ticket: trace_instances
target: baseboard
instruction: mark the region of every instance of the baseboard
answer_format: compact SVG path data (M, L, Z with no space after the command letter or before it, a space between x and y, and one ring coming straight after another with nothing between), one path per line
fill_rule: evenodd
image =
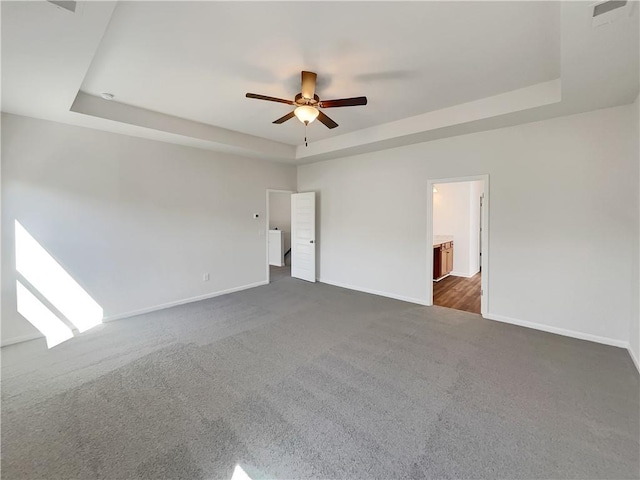
M546 332L612 346L628 349L630 344L627 341L589 334L580 332L517 319L501 315L488 313L482 316L487 319L524 327ZM359 287L321 278L317 281L327 284L339 287L394 299L425 306L429 306L425 300L408 297L375 290L366 288ZM637 366L638 364L637 360L630 351L633 359Z
M201 295L153 306L120 314L108 316L103 318L103 322L107 322L119 320L172 307L208 299L236 292L249 289L268 284L267 280L262 281L233 288Z
M322 278L318 278L319 282L334 286L351 290L359 291L365 293L371 294L416 304L424 306L428 306L426 300L403 296L390 293L356 286L346 284L339 282L328 280Z
M15 337L6 341L3 340L0 344L0 347L4 347L36 339L41 338L46 338L41 333L37 332L32 334Z
M567 329L550 326L538 323L521 320L501 315L487 313L482 317L492 320L538 330L574 338L617 347L628 349L629 345L627 341L589 334Z
M158 305L111 316L104 317L102 322L109 322L123 319L168 308L207 299L244 290L268 284L267 280L241 286L221 291L214 292L202 295L179 300ZM0 347L3 347L32 340L39 338L45 338L42 334L38 333L16 337L0 343Z
M451 274L449 275L453 276L466 278L470 278L476 275L479 271L472 274L463 273L457 272L453 272L453 271L449 273Z
M482 316L487 319L570 337L593 342L627 349L636 367L640 373L640 363L630 347L629 342L580 332L517 319L497 314L488 313ZM267 280L250 284L166 303L116 315L105 317L102 322L115 321L176 306L212 298L268 284ZM421 305L428 306L425 300L380 291L346 284L339 282L318 278L319 282L338 287ZM44 337L40 332L9 339L0 343L0 348Z
M449 273L445 275L436 279L433 279L433 281L437 283L438 282L442 281L443 279L447 278L453 274Z
M640 363L638 359L629 345L627 348L628 351L630 356L638 371L640 374Z

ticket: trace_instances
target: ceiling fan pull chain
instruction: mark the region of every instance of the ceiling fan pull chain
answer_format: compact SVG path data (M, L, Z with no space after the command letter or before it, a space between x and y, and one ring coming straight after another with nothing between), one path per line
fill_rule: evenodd
M305 122L305 147L308 147L307 136L307 130L308 122Z

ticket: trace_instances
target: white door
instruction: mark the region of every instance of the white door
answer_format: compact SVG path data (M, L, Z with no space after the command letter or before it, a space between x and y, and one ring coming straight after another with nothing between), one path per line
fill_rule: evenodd
M297 278L312 282L316 282L315 217L315 192L309 192L307 193L299 193L291 195L292 231L292 237L291 276Z

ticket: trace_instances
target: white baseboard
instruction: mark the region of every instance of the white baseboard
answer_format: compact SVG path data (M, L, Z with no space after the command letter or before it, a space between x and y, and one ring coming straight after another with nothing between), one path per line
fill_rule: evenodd
M497 314L488 313L482 316L487 319L570 337L627 349L636 367L640 373L640 363L630 347L629 342L580 332L517 319ZM115 321L176 306L216 297L269 284L267 280L250 284L166 303L150 307L110 316L104 318L103 322ZM394 299L424 306L428 306L426 300L413 298L361 287L346 284L339 282L318 278L319 282L339 287ZM0 347L12 345L39 338L45 338L40 332L9 339L0 343Z
M463 273L452 271L449 275L457 277L469 278L473 275L470 275Z
M640 363L638 359L629 345L627 348L628 352L638 371L640 374Z
M40 338L46 338L41 333L37 332L32 334L15 337L5 341L4 340L0 343L0 347L4 347Z
M426 306L428 305L426 300L413 298L380 291L356 286L346 284L329 280L318 278L319 282L338 287L362 292L394 299L416 304Z
M476 275L478 272L472 274L457 272L453 272L453 271L449 273L451 274L449 275L453 276L466 278L470 278Z
M483 316L484 318L501 322L529 328L574 338L591 341L597 343L628 349L629 345L627 341L589 334L567 329L545 325L539 323L521 320L501 315L488 313Z
M555 327L533 322L521 320L497 314L488 313L482 316L487 319L515 325L569 337L622 348L629 349L629 343L627 341L589 334L577 331ZM413 298L346 284L340 282L319 278L318 281L327 284L339 287L363 292L417 304L425 306L429 306L425 300ZM630 350L629 351L636 366L638 366L638 362Z
M236 292L249 289L268 284L267 280L262 281L233 288L184 299L179 300L158 305L115 315L108 316L103 318L103 322L107 322L119 320L172 307L212 298Z
M103 322L109 322L132 317L138 315L198 301L236 292L268 284L269 282L266 280L225 290L179 300L120 314L108 316L103 318ZM43 334L37 333L13 338L6 341L3 340L0 347L3 347L32 340L39 338L44 338Z
M449 277L449 276L453 274L449 273L445 275L436 279L433 279L433 281L437 283L438 282L439 282L444 279Z

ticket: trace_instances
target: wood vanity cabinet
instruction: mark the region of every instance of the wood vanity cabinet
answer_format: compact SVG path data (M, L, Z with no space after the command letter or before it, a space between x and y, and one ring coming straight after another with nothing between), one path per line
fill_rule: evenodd
M453 270L453 242L449 242L445 251L446 255L446 263L445 274L450 274Z
M433 278L438 279L450 273L453 269L453 242L446 242L435 246L434 245Z

